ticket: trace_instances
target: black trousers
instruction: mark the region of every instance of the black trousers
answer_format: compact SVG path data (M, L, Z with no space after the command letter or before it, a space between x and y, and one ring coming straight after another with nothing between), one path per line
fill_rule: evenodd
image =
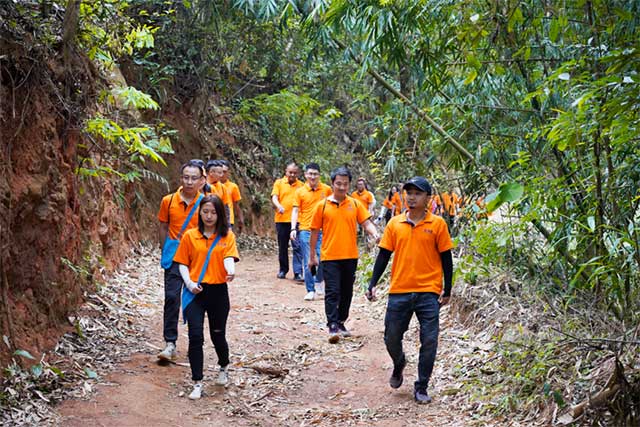
M218 359L218 364L223 367L229 365L229 348L226 339L226 325L230 308L227 283L214 285L202 283L203 291L196 295L192 302L188 305L184 313L187 320L189 341L188 356L192 373L192 379L197 382L203 379L203 370L204 318L206 312L209 323L209 331Z
M163 335L165 342L176 342L178 337L178 323L181 301L181 292L183 281L179 272L179 263L173 262L170 268L164 270L164 299L163 322Z
M321 261L325 284L325 311L327 319L327 324L330 328L332 325L343 324L348 318L353 292L353 288L357 266L357 259L344 259L346 260Z
M291 242L290 238L291 226L291 222L275 222L277 236L278 246L279 268L279 272L288 273L289 271L289 259L288 252L289 244L291 243L293 251L293 267L294 273L302 275L302 252L298 242Z

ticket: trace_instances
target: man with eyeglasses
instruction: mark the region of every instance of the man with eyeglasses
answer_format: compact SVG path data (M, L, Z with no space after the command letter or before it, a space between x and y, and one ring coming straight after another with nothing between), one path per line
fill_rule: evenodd
M187 230L197 227L198 219L197 207L183 230L183 225L196 203L206 180L199 160L190 160L181 167L181 185L176 192L163 196L158 214L159 226L159 238L161 251L165 246L165 239L179 240ZM176 343L178 336L178 322L181 299L182 280L177 263L173 262L170 267L164 269L164 291L163 335L166 347L157 355L159 359L167 361L176 360Z
M291 218L291 227L290 238L292 241L299 238L303 256L304 280L307 292L304 298L305 301L313 301L316 295L324 295L322 271L321 267L317 272L312 272L309 265L311 229L311 223L313 210L317 203L332 194L332 188L320 181L320 166L316 163L310 163L305 166L305 170L304 174L306 182L301 188L296 191ZM320 232L318 236L316 252L320 253L320 246L322 242L322 233Z

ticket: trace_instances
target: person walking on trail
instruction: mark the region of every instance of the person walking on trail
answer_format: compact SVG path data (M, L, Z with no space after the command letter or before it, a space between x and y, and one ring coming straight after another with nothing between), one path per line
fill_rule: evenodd
M230 219L230 214L232 207L232 202L228 192L222 182L222 179L224 174L222 160L209 160L206 165L207 181L210 187L210 193L207 194L217 195L222 201L225 208L228 224Z
M181 186L176 192L164 196L161 202L158 214L159 226L159 237L162 254L161 264L164 270L164 298L163 321L163 336L165 343L165 348L157 355L160 360L173 360L177 357L176 348L176 343L178 336L178 322L182 283L178 267L173 259L180 240L188 230L197 227L198 221L197 211L200 200L203 196L200 190L205 182L202 166L197 160L190 160L181 167Z
M393 215L394 216L400 215L403 211L404 210L403 203L403 192L404 190L401 185L400 186L396 186L397 190L393 195L391 200L394 206L394 210Z
M370 220L371 215L364 205L347 195L351 182L351 173L346 167L340 167L331 172L333 194L316 205L311 222L311 235L310 242L311 254L309 260L310 267L319 265L316 246L321 232L322 238L320 256L325 284L325 310L329 332L329 343L338 343L340 336L347 337L351 335L344 324L348 318L353 292L358 257L357 234L357 224L361 225L372 238L377 241L379 237L376 227Z
M204 319L206 313L209 324L209 331L218 359L219 371L215 383L224 387L228 382L229 348L226 338L226 326L230 308L228 285L235 278L235 264L239 259L235 236L229 228L223 203L217 196L205 196L200 203L197 227L186 232L180 243L174 259L179 266L179 271L186 288L182 300L183 316L188 326L189 347L188 355L194 386L188 398L195 400L201 397L203 386L203 369Z
M387 197L383 201L380 213L376 221L377 223L381 223L382 219L385 218L385 226L389 221L395 214L395 206L393 200L394 194L398 192L398 188L394 184L389 191Z
M296 191L293 207L291 221L291 229L290 236L291 240L299 239L301 245L303 257L304 280L307 293L304 298L305 301L313 301L316 295L323 295L324 291L322 283L323 279L322 267L316 271L312 271L309 266L311 229L311 222L313 210L317 203L332 194L332 188L320 181L320 166L316 163L310 163L305 166L305 176L306 182L301 188ZM318 234L315 250L319 252L322 239L322 234Z
M384 232L379 245L380 250L376 260L366 295L370 301L375 299L375 287L386 267L392 254L394 255L385 321L384 341L394 366L389 382L391 388L399 388L403 382L403 371L407 363L402 344L403 336L407 330L412 316L415 313L419 323L420 333L420 346L418 362L418 378L414 384L414 400L419 403L428 403L432 401L427 391L436 356L439 330L439 308L450 301L453 269L451 250L453 246L446 223L443 219L427 210L432 189L426 178L416 176L406 181L408 211L391 219Z
M240 200L242 199L238 185L229 179L230 169L230 163L226 160L220 160L222 167L222 176L220 180L225 189L225 190L229 197L231 202L230 208L230 227L238 236L242 231L244 227L244 220L243 213L240 207Z
M355 199L361 202L370 213L373 216L375 212L376 201L374 195L368 190L367 185L365 178L361 177L356 181L356 190L350 195Z
M303 282L303 259L302 250L298 238L290 240L291 226L291 217L296 191L304 185L298 178L299 168L295 162L291 162L286 167L284 177L275 181L272 188L271 197L272 204L275 208L275 224L278 246L279 270L277 277L284 280L289 270L289 258L288 251L289 243L291 240L294 281Z

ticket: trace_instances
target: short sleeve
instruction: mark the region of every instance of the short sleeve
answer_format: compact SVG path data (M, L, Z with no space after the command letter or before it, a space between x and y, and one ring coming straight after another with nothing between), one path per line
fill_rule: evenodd
M236 262L239 261L239 253L237 247L235 235L232 231L229 231L226 238L227 242L223 256L223 258L227 258L232 257Z
M234 183L232 187L231 198L233 202L237 202L241 200L241 195L239 189L239 187L235 184Z
M293 202L293 207L300 207L301 201L301 192L302 188L299 188L301 189L296 190L294 195Z
M325 205L326 200L316 203L316 205L313 209L313 212L311 218L311 224L310 226L311 230L321 230L323 223L323 209Z
M365 208L363 204L355 201L355 198L354 200L354 204L355 202L357 211L356 209L358 223L361 224L371 217L371 215L369 211Z
M188 233L181 239L178 248L174 257L174 262L176 262L190 267L191 261L191 255L193 252L193 245L191 239L191 233Z
M169 204L171 200L171 196L166 196L162 199L158 213L158 219L160 222L167 223L169 222Z
M273 185L271 196L277 195L278 197L280 194L280 180L276 180Z
M395 250L395 242L393 229L392 222L385 227L379 246L380 248L388 250L392 252Z
M437 248L440 253L444 252L453 248L454 246L449 233L448 228L444 220L439 221L439 226L437 236Z

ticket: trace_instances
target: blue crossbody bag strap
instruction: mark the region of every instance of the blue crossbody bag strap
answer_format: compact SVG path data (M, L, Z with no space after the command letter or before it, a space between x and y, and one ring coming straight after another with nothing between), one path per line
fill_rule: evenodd
M185 285L182 293L181 302L182 302L183 318L184 323L186 323L186 317L184 313L189 304L194 300L195 296ZM214 248L218 243L221 237L219 234L213 241L211 246L208 251L205 261L198 280L198 285L201 284L208 266L211 254Z
M193 215L197 209L201 200L202 200L203 196L204 195L200 194L194 205L189 213L182 226L180 231L177 236L177 240L180 240L183 233L190 221Z

